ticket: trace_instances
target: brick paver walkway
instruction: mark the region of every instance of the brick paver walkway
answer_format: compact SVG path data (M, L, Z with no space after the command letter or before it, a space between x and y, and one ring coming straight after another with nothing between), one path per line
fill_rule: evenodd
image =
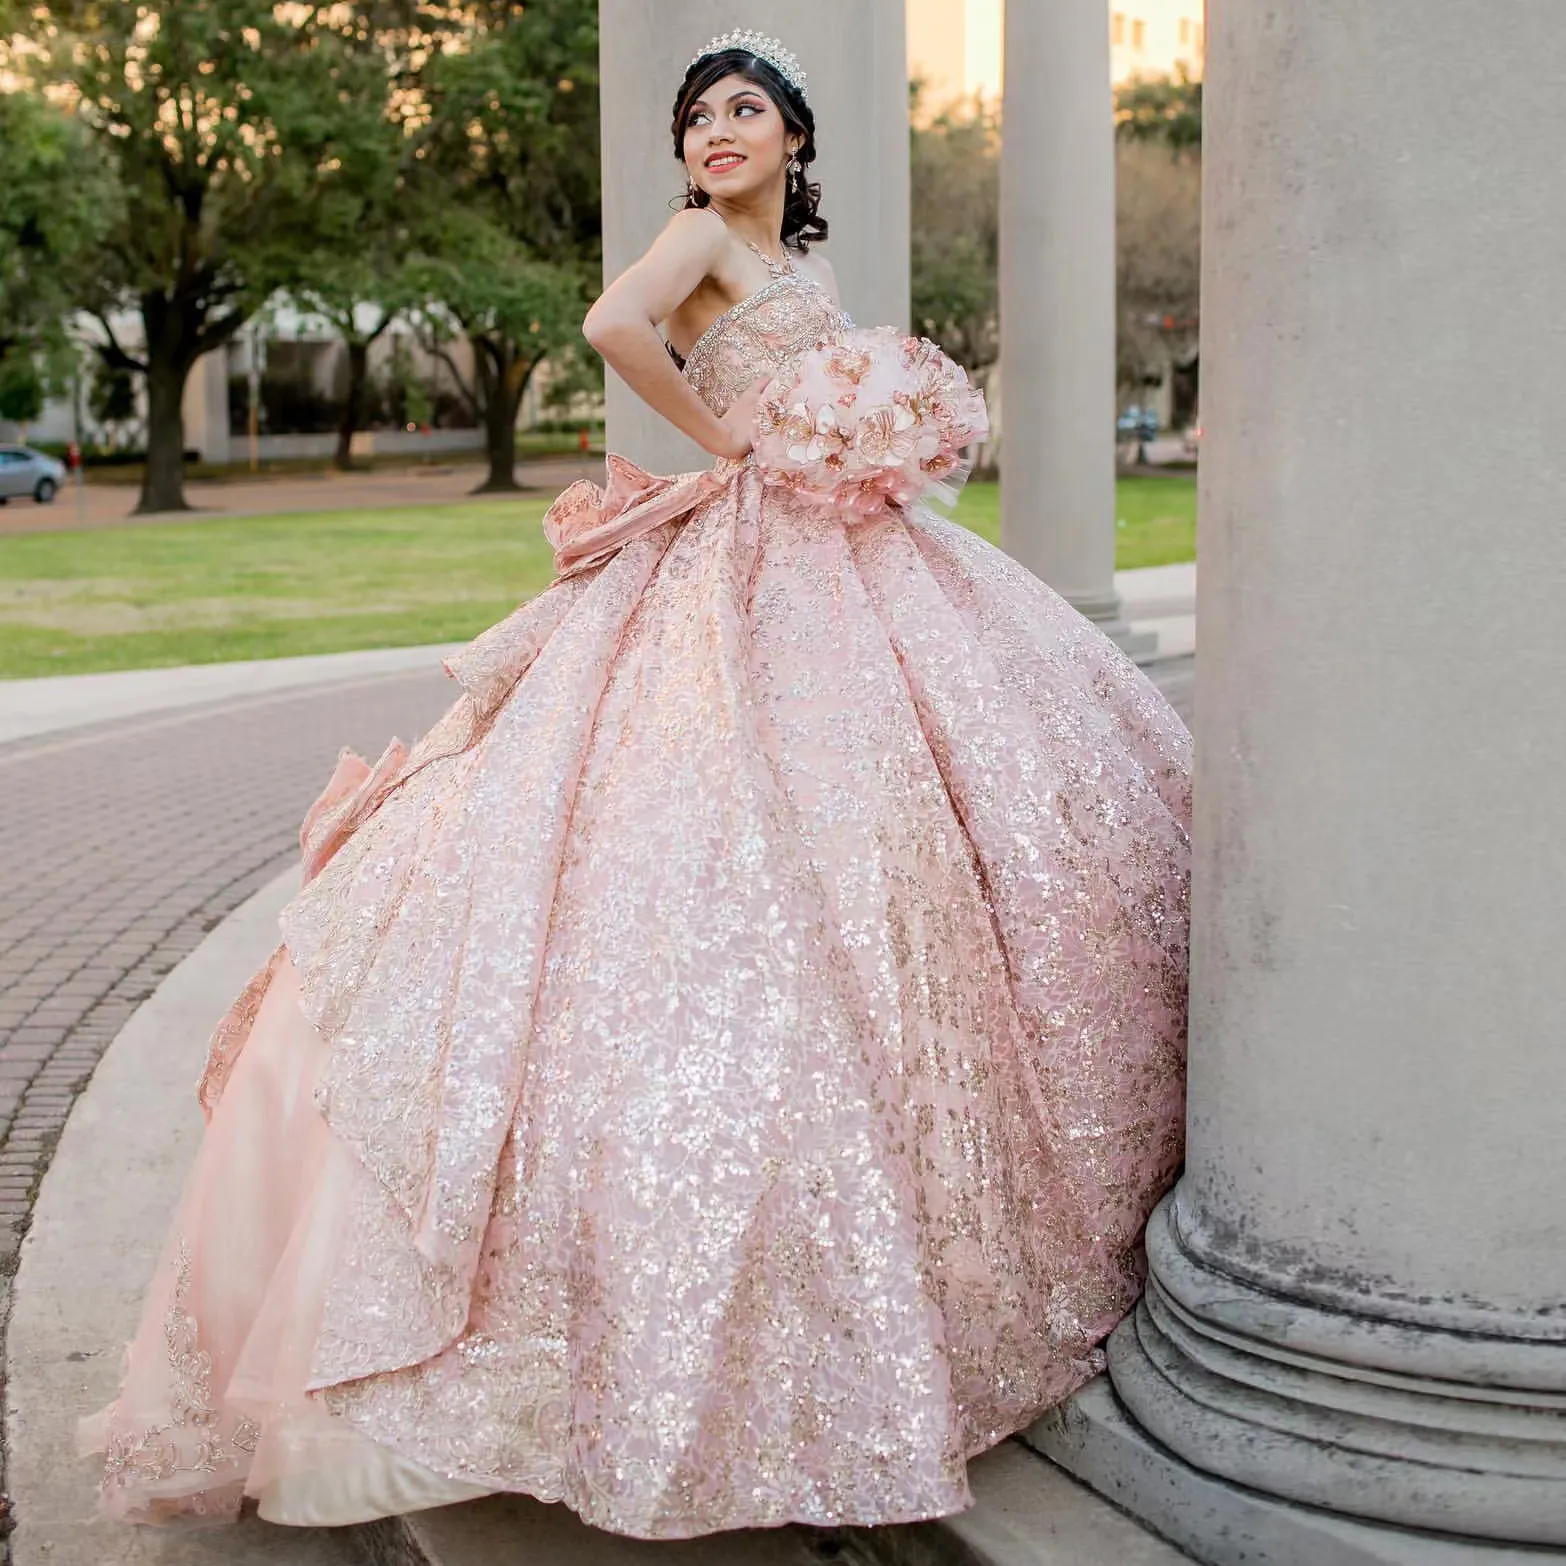
M456 686L436 669L160 714L0 747L0 1069L0 1333L9 1310L9 1285L37 1186L72 1103L108 1044L138 1005L213 926L293 861L300 816L328 777L340 745L349 744L373 760L393 733L416 738L456 694ZM1192 683L1191 659L1179 659L1152 672L1189 721Z
M394 731L410 739L431 722L457 689L436 666L431 672L266 697L216 708L192 708L0 748L0 1020L0 1274L12 1270L35 1186L72 1101L110 1040L135 1008L216 923L285 867L297 852L297 821L329 774L342 743L375 757Z

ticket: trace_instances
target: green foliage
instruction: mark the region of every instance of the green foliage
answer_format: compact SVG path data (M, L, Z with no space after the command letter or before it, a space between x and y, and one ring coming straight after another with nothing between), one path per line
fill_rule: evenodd
M1200 286L1202 82L1190 78L1183 67L1176 77L1136 78L1116 91L1117 150L1117 380L1124 393L1139 397L1145 382L1161 380L1173 365L1190 361L1197 348Z
M1117 380L1129 394L1138 395L1146 378L1161 379L1172 364L1186 361L1197 347L1200 299L1201 171L1199 159L1171 155L1166 148L1153 143L1130 142L1116 148L1117 254Z
M64 346L64 320L72 304L67 275L74 258L98 242L115 209L115 190L81 123L30 90L0 92L0 147L6 149L0 181L0 358L21 353L38 360L56 360Z
M522 358L532 365L579 334L585 303L580 271L537 258L528 246L491 219L453 203L426 232L427 248L408 261L408 291L423 302L422 318L438 338L456 328L469 338L517 344Z
M601 253L597 0L534 0L529 5L496 6L491 16L480 15L463 48L432 55L420 79L430 115L419 161L434 174L433 189L445 202L482 215L525 247L536 259L578 271L598 263Z
M102 308L156 297L191 314L191 329L180 334L179 357L191 359L226 340L287 274L336 188L375 177L385 99L385 65L356 33L370 7L313 8L297 26L267 0L186 0L162 6L100 5L88 0L57 0L48 13L49 77L79 96L81 118L114 171L122 202L111 229L89 263Z
M380 35L417 24L420 7L379 0L346 0L328 7L274 5L271 0L180 0L160 5L101 4L101 0L57 0L30 13L36 53L29 64L37 85L73 102L98 156L112 173L115 197L97 242L76 248L69 271L73 298L101 320L105 361L148 377L149 455L143 510L180 507L181 393L189 369L201 355L225 343L276 287L297 279L298 260L323 233L343 233L345 199L384 178L390 74ZM142 315L141 347L118 342L110 319L129 305Z
M1116 132L1123 141L1160 143L1180 157L1198 157L1202 138L1202 81L1191 79L1183 66L1176 77L1137 78L1118 89L1115 96Z
M32 360L24 355L14 353L0 362L0 417L24 425L38 418L43 411L45 400L44 382Z
M999 126L994 111L978 100L952 109L927 124L913 123L911 151L912 171L911 277L914 330L932 339L979 379L998 356Z
M366 88L377 93L377 113L362 124L362 137L355 143L354 177L316 185L313 225L290 242L286 284L294 300L329 323L345 343L363 345L372 341L415 302L404 269L416 239L409 212L432 134L423 71L453 37L457 18L411 6L400 16L382 15L366 65ZM379 56L383 80L375 81L374 56ZM361 14L355 27L366 28L371 18ZM366 41L356 35L350 48Z
M100 363L95 369L88 390L88 409L98 425L119 425L127 423L137 415L136 392L134 377L123 368L113 367Z
M423 301L419 314L426 343L442 356L488 433L489 487L511 487L515 414L530 378L544 359L573 351L601 270L596 0L537 0L532 4L481 13L464 47L432 55L420 79L428 119L412 189L415 232L409 286ZM460 332L473 351L473 373L465 377L445 345Z

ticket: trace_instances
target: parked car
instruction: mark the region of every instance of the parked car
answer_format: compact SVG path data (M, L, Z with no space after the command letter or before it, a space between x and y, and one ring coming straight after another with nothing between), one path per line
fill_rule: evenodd
M1118 415L1116 424L1117 436L1121 442L1137 441L1142 442L1150 441L1158 437L1159 421L1155 410L1132 404Z
M1203 434L1202 425L1198 422L1186 427L1183 438L1183 445L1186 456L1194 458L1199 455Z
M61 462L28 446L0 446L0 505L13 497L30 496L42 505L52 502L65 479L67 469Z

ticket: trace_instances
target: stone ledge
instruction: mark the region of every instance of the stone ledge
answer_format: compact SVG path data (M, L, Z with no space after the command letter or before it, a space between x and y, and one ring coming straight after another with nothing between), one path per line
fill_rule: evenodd
M1156 1443L1131 1421L1104 1375L1034 1425L1021 1440L1166 1538L1173 1540L1204 1566L1537 1566L1566 1558L1556 1550L1503 1546L1410 1530L1365 1526L1326 1511L1284 1503L1199 1472Z
M1181 1566L1188 1558L1043 1459L1013 1441L974 1461L970 1470L976 1505L967 1513L939 1521L883 1528L751 1530L687 1541L650 1543L623 1538L586 1527L565 1507L545 1505L521 1496L497 1497L383 1521L355 1531L366 1566L497 1566L514 1561L524 1540L530 1566L816 1566L835 1561L842 1566Z
M933 1522L881 1529L848 1530L846 1537L851 1552L869 1566L1179 1566L1189 1558L1019 1442L1008 1441L970 1463L970 1480L976 1503L968 1512Z
M502 1495L378 1521L352 1531L365 1566L510 1566L524 1557L529 1566L816 1566L843 1557L830 1536L803 1529L749 1530L679 1541L639 1541L589 1527L565 1506L546 1504L522 1495Z

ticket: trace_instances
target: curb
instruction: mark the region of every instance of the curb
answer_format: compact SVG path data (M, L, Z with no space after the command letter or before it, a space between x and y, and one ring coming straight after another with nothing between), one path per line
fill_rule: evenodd
M107 1566L114 1561L156 1566L341 1566L358 1558L342 1533L277 1528L250 1518L223 1532L128 1528L96 1516L96 1467L75 1453L75 1421L109 1402L117 1391L123 1345L134 1332L142 1297L203 1128L193 1091L211 1028L276 943L276 916L297 884L297 871L272 881L207 936L136 1011L108 1049L70 1115L40 1190L31 1228L21 1251L6 1347L7 1439L15 1531L9 1541L15 1566Z
M442 660L468 645L458 642L291 657L0 681L0 745L53 733L160 712L419 671L438 671Z

